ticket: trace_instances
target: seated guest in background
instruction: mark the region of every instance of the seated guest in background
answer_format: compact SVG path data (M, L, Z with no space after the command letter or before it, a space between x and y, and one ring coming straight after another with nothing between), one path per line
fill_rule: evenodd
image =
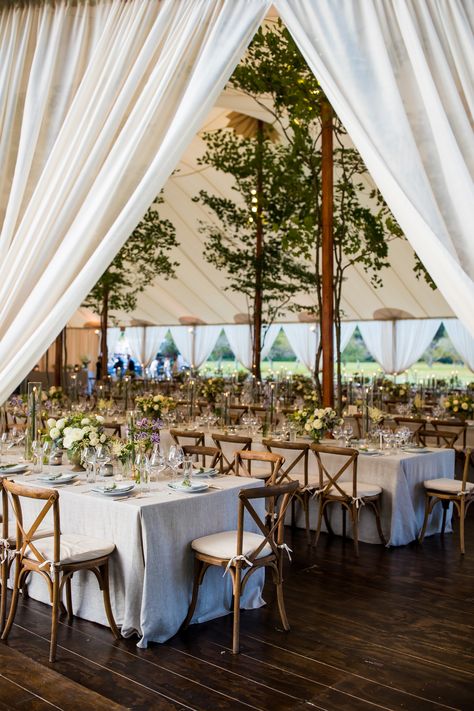
M122 373L123 373L124 365L123 361L119 355L113 366L114 369L117 377L121 377Z
M136 374L136 368L134 360L130 357L129 356L127 367L127 374L132 378L134 378Z

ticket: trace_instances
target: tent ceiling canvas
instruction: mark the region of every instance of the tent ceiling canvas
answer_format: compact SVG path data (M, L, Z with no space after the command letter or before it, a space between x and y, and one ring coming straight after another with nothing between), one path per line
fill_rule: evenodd
M136 310L132 314L116 313L115 317L121 325L140 324L172 325L183 323L183 319L208 324L221 324L239 322L247 311L247 304L244 296L225 289L227 283L225 273L218 271L204 259L205 237L199 231L200 221L213 220L208 211L191 199L203 189L235 199L232 178L211 168L198 165L198 159L204 152L206 146L202 138L202 132L226 126L230 112L237 111L268 121L272 120L271 115L251 99L232 89L226 89L187 149L164 189L164 202L160 207L160 215L171 220L176 229L179 246L173 250L173 256L179 263L176 279L166 281L158 279L139 296ZM440 293L431 289L423 279L417 279L413 271L414 252L406 240L393 240L389 246L389 261L391 266L382 272L383 286L375 288L361 266L355 265L348 270L342 302L343 320L369 320L381 318L381 314L403 313L405 318L451 317L453 313ZM309 294L301 294L297 302L309 308L314 306L314 299ZM299 320L295 313L287 312L279 321ZM367 182L373 186L368 175Z

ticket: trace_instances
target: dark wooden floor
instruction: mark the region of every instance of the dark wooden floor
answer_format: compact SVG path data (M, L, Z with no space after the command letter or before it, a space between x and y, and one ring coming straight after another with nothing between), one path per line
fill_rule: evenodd
M151 645L148 650L138 650L133 639L114 644L107 629L76 619L72 627L61 624L57 664L48 665L49 608L32 600L22 602L8 645L0 644L0 709L156 709L318 709L355 711L384 709L425 710L474 709L474 518L467 521L467 555L461 559L454 536L428 538L423 545L392 549L362 544L359 561L353 559L351 543L324 537L316 553L308 548L300 531L288 538L295 555L286 580L286 602L292 629L288 634L281 631L270 587L267 592L268 607L242 615L242 653L235 657L228 651L231 639L231 616L193 627L163 645Z

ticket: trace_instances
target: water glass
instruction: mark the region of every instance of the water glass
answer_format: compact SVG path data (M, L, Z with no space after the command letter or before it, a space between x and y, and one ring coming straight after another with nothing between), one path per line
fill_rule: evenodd
M43 469L43 448L42 443L38 440L32 441L32 468L33 472L38 474L42 473Z

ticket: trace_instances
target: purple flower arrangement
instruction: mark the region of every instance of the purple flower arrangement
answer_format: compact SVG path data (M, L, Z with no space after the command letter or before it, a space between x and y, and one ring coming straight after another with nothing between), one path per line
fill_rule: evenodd
M154 444L159 444L160 440L160 430L163 426L163 421L159 419L144 417L136 420L134 431L134 442L145 445L145 448L152 448Z

